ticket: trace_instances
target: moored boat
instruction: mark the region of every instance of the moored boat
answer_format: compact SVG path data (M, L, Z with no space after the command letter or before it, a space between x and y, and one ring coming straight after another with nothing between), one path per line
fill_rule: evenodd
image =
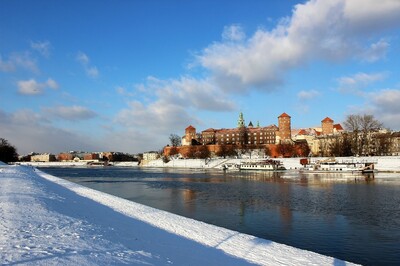
M349 173L372 173L376 172L375 165L377 161L368 160L348 159L342 160L340 161L334 158L330 158L321 160L310 161L312 160L309 158L300 159L300 163L304 166L299 170L302 172L327 173L336 173L340 172Z
M286 169L282 163L282 162L277 160L267 159L268 160L253 161L245 162L241 162L239 165L239 170L243 170L262 171L277 171L286 170Z
M227 171L236 171L240 170L239 168L239 164L235 163L226 163L222 165L222 170Z

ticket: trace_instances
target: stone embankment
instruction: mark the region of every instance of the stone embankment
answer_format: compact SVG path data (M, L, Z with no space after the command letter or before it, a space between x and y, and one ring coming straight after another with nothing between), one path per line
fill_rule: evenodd
M210 158L206 159L174 159L165 164L161 159L149 161L139 166L148 167L182 168L199 169L220 169L223 164L228 163L239 163L244 160L258 160L257 158L247 159L237 159ZM368 161L378 162L375 167L378 171L385 172L400 172L400 156L375 156L373 157L336 157L336 159L341 160ZM20 165L28 165L36 167L97 167L95 166L88 166L86 162L21 162ZM300 163L300 158L275 158L281 161L288 170L296 170L302 167ZM111 165L119 167L133 167L138 166L138 162L115 162ZM320 160L327 159L327 157L313 157L312 160Z
M155 167L178 168L184 168L207 169L216 169L220 168L223 164L228 163L239 163L242 159L224 159L215 158L213 159L176 159L172 160L167 163L163 162L161 159L157 160L150 161L142 166L149 167ZM368 161L377 162L376 167L375 167L378 171L385 172L400 172L400 156L376 156L372 157L336 157L336 159L341 160ZM302 167L300 163L300 158L276 158L283 163L286 168L290 170L294 170L298 169ZM312 160L320 160L327 159L327 157L313 157ZM258 160L254 158L252 159L244 159L242 160Z

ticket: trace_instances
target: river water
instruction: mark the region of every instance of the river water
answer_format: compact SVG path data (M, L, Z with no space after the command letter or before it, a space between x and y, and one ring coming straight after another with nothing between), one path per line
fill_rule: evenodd
M295 171L278 172L234 172L164 169L120 168L41 168L46 172L82 185L146 205L248 234L349 261L366 265L400 265L400 174L388 173L377 173L373 178L360 175L330 174L301 174Z

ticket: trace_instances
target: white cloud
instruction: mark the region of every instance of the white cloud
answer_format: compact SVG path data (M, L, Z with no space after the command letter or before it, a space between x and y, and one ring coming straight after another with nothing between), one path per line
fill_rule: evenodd
M399 25L399 19L400 1L396 0L382 0L378 1L374 0L352 0L350 1L345 1L345 5L344 14L349 23L352 28L352 31L362 32L366 34L370 34L367 32L371 32L384 29L388 27Z
M89 58L86 54L82 52L78 52L76 59L83 67L85 71L87 76L91 78L97 78L99 75L100 74L96 66L92 66L90 63L90 59Z
M26 80L22 80L17 82L18 91L20 94L27 95L36 95L43 94L45 89L48 88L54 89L58 89L58 84L53 79L49 78L46 82L42 83L38 82L34 79Z
M315 90L303 91L305 90L303 90L301 91L297 94L297 96L299 99L304 101L305 100L309 100L314 99L314 98L319 96L320 94L321 93Z
M351 113L368 114L374 115L375 118L381 122L383 122L384 126L389 128L393 130L400 130L400 105L398 104L400 100L400 89L385 89L376 92L370 93L364 95L365 102L361 105L357 106L353 106L349 109Z
M296 5L291 17L285 19L274 29L270 31L259 29L250 37L242 42L234 43L230 38L226 38L221 42L213 44L206 48L197 58L201 66L211 71L214 78L225 91L245 91L255 87L270 90L283 82L283 78L288 70L305 64L315 59L332 61L343 60L350 58L363 58L370 61L375 61L384 56L389 45L386 41L376 41L375 37L381 38L382 30L393 28L400 24L400 1L396 0L375 1L371 0L366 1L360 0L312 0L302 4ZM236 36L230 33L234 27L224 31L226 36ZM369 27L364 25L374 25Z
M245 33L240 25L232 25L230 26L225 26L222 34L222 38L225 40L230 41L240 41L244 40L246 36Z
M170 103L166 103L159 101L152 103L147 106L137 101L133 101L129 103L129 108L123 109L115 116L115 121L128 129L136 129L149 134L162 135L168 134L176 131L177 128L181 129L197 120L194 116L193 118L184 107Z
M50 56L51 45L49 41L42 41L44 42L39 41L35 42L31 41L31 48L36 51L38 52L42 55L47 58Z
M82 52L78 52L77 57L76 55L76 60L82 64L85 65L89 64L89 60L90 61L88 56L84 53Z
M56 81L50 78L49 78L46 83L47 86L52 89L58 89L59 87L59 86Z
M371 112L379 121L383 122L385 126L393 130L400 130L400 107L399 103L400 99L400 89L386 89L375 93L371 93L368 98L366 105L373 107L373 112Z
M379 92L380 93L375 93L371 94L371 102L381 110L387 113L400 115L400 90L391 89L387 89Z
M155 93L158 98L158 101L166 104L168 103L181 106L188 109L191 108L198 110L221 111L232 111L235 107L234 103L230 101L228 96L221 93L218 87L212 82L208 80L200 80L189 77L181 77L180 79L160 80L153 77L149 77L146 84L143 85L142 90Z
M58 106L50 108L43 108L43 111L45 115L47 115L71 121L86 120L91 119L97 116L97 114L93 111L85 107L79 106L73 105L75 106Z
M360 58L365 60L366 61L370 62L374 62L381 59L385 57L388 49L389 47L389 43L383 40L378 41L378 42L371 44L371 46L364 51L365 52L360 55Z
M97 67L88 67L87 69L86 67L86 72L89 77L94 78L98 77L99 75L99 71L98 71Z
M15 145L19 154L26 154L30 152L47 152L58 153L63 151L76 150L81 150L94 151L103 148L102 143L98 143L94 140L93 136L89 137L54 127L43 117L31 110L20 110L14 113L8 113L0 109L0 135L14 145Z
M226 96L221 95L221 92L211 83L205 80L198 80L186 77L174 80L160 80L153 77L149 77L146 84L141 84L139 87L142 95L147 94L151 100L147 103L136 101L129 102L128 107L120 111L116 116L114 120L119 124L130 130L139 130L148 134L152 135L156 132L154 137L161 134L167 135L171 133L179 132L189 124L195 124L200 122L195 114L201 111L207 110L216 111L230 111L235 108L234 104L228 100ZM118 90L120 94L125 95L126 93L125 89L120 87Z
M120 95L124 96L131 97L135 96L135 93L130 92L125 89L125 88L121 86L117 86L115 89L116 92Z
M343 93L349 93L359 95L361 95L365 93L365 88L375 82L384 80L388 74L384 73L371 73L369 74L361 72L354 75L341 77L337 79L339 86L338 90Z
M34 73L38 73L40 72L35 60L33 59L29 53L12 53L8 58L8 60L3 60L2 56L0 54L0 71L5 72L13 72L20 68L30 71Z

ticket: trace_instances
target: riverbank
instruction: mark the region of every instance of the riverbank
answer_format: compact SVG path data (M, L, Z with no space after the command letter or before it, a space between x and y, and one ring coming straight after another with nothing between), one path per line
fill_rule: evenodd
M0 240L0 264L7 265L15 264L78 265L102 265L137 264L162 265L320 265L351 265L346 262L330 257L280 244L176 215L139 204L87 188L44 173L31 167L15 166L0 166Z
M55 161L57 162L18 162L14 164L19 165L21 165L37 167L103 167L103 165L101 164L94 164L96 165L91 164L86 161L80 161L74 162L76 161L61 162ZM138 162L124 161L126 162L113 162L109 164L109 166L124 167L131 167L138 166Z
M165 162L161 159L153 160L140 165L141 167L173 168L207 169L220 169L223 164L228 163L240 163L243 159L235 159L210 158L206 159L173 159L168 162ZM352 159L357 160L363 160L378 161L375 168L379 171L384 172L400 172L400 156L375 156L373 157L335 157L339 160L348 160ZM37 167L100 167L98 166L91 166L86 163L88 162L19 162L16 164L21 165ZM276 158L276 160L280 160L288 170L296 170L302 167L300 163L300 158ZM135 162L113 162L111 166L120 167L135 167L140 166ZM320 160L327 159L327 157L313 157L312 160ZM244 159L248 160L252 159Z
M213 159L179 159L171 160L166 163L160 159L151 161L147 163L144 167L154 167L177 168L186 168L203 169L207 169L220 168L223 164L228 163L240 163L241 159L223 159L215 158ZM378 171L385 172L400 172L400 156L376 156L372 157L336 157L336 159L341 160L352 160L350 159L359 160L374 161L379 162L374 166ZM282 162L286 169L291 170L295 170L303 167L300 163L300 158L275 158ZM327 159L327 157L313 157L312 160L320 160Z

